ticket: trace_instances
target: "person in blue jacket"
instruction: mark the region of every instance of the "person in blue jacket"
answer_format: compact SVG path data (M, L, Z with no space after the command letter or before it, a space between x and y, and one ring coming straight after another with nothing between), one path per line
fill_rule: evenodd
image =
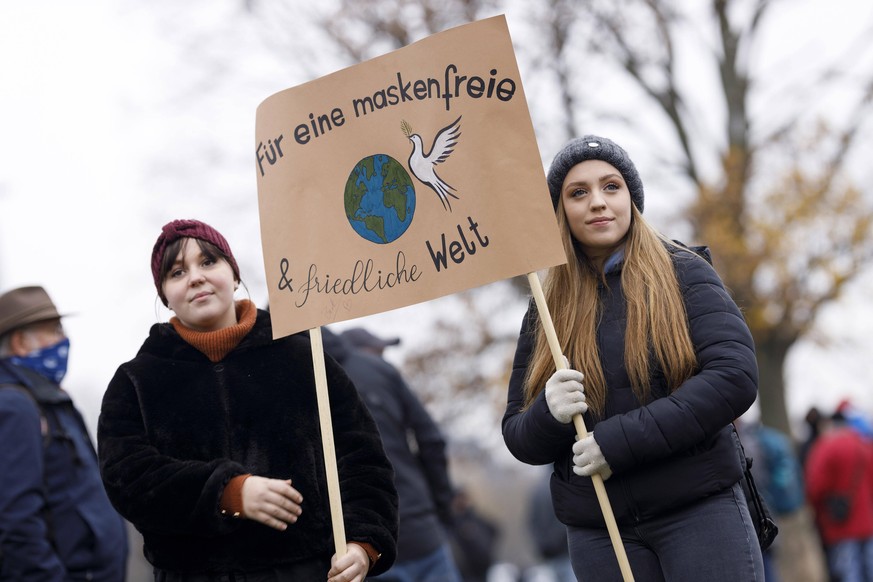
M534 305L524 317L509 384L507 406L502 426L505 443L516 458L533 465L554 464L550 490L556 515L567 527L572 566L578 580L606 582L623 579L590 476L602 476L635 580L732 582L763 580L761 552L741 486L744 462L732 424L756 399L758 376L753 339L742 314L707 259L708 249L691 249L665 238L643 219L643 183L627 152L609 139L590 135L571 141L557 154L548 172L548 183L569 263L551 268L544 283L545 297L568 369L557 370ZM589 433L578 440L572 418L581 413Z
M60 386L66 371L69 346L57 309L43 287L29 286L13 289L0 296L0 466L0 581L44 581L49 582L74 581L117 582L125 580L128 545L124 521L111 505L101 482L95 450L82 417L69 396Z
M805 495L803 473L794 445L789 435L777 429L764 425L759 420L751 421L736 419L735 426L742 442L747 456L752 459L751 471L761 496L778 524L785 518L802 508L805 503ZM779 582L780 578L777 556L780 547L775 543L763 551L766 582Z

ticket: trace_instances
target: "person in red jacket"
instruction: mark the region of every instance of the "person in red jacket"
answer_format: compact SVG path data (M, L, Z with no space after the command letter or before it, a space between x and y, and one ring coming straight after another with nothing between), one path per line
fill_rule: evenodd
M837 412L810 450L805 469L805 479L808 499L815 512L817 526L826 550L829 569L833 578L845 582L873 582L873 443L848 425L841 413Z

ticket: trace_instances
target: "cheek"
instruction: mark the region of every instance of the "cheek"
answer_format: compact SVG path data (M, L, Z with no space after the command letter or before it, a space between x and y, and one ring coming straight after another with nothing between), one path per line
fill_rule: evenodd
M565 209L565 216L568 228L573 237L578 239L582 232L580 225L584 224L585 217L583 212L577 207L570 209Z
M37 350L41 349L42 345L41 344L40 338L33 334L29 333L23 336L22 343L23 350L25 354L29 354Z
M217 288L229 290L231 292L235 291L236 283L232 277L222 277L219 279L215 280L214 284Z
M577 223L570 221L568 224L569 230L571 237L577 241L581 240L584 236L584 232L577 225Z
M632 212L629 206L623 213L620 218L620 219L622 225L622 229L626 234L629 229L632 221Z
M166 299L169 306L171 307L180 300L180 296L184 296L184 289L181 285L175 284L172 281L168 281L163 284L162 289L164 296Z

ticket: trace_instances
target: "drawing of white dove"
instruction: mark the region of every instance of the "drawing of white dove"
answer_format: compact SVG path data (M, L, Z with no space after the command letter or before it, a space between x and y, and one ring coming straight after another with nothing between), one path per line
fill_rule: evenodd
M458 200L458 196L453 193L455 189L439 177L435 171L435 166L445 161L453 151L460 135L460 115L455 121L438 132L429 153L424 154L422 139L420 135L412 133L411 126L405 121L401 121L401 127L404 133L413 144L413 148L408 161L409 168L417 179L435 191L446 210L451 211L449 196Z

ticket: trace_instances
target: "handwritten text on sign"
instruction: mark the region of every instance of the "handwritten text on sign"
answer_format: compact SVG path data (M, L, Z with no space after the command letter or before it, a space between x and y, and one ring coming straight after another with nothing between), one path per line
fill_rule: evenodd
M566 262L505 18L494 17L437 34L399 50L271 96L258 107L254 153L265 266L276 337L330 323L397 308Z

